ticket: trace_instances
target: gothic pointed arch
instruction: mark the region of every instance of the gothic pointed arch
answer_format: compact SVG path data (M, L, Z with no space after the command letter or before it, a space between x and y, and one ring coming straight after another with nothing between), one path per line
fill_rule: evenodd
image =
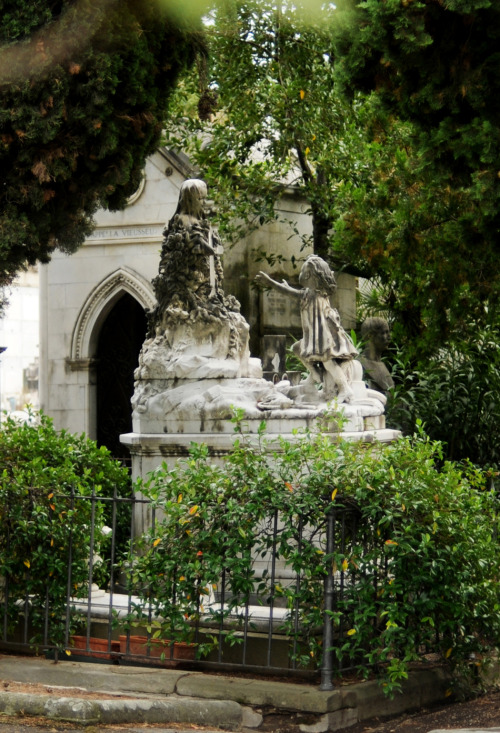
M72 335L70 353L68 361L72 369L82 369L94 357L97 343L97 338L102 324L117 301L126 293L132 296L146 311L152 309L155 305L155 298L152 286L146 279L132 269L125 267L121 267L104 278L90 293L80 311L75 324Z

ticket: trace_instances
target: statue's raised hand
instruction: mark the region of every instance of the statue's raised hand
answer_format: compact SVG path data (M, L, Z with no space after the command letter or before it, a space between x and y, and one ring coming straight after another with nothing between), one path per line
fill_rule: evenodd
M265 286L271 286L275 283L274 282L267 273L266 273L262 271L258 272L254 279L254 280L258 285Z

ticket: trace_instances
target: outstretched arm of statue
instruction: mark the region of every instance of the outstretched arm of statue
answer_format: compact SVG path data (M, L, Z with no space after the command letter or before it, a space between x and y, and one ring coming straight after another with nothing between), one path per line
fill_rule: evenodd
M272 288L289 295L300 298L302 294L302 291L292 287L283 279L281 283L274 280L264 272L260 271L254 278L255 282L259 285Z

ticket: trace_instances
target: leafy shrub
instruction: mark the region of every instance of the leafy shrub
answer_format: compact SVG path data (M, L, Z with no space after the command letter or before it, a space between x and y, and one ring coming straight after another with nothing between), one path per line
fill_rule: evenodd
M366 453L359 451L343 476L360 508L362 519L359 532L348 559L350 574L355 591L346 606L351 618L353 633L345 650L353 659L360 653L368 663L385 664L389 680L393 682L406 674L408 663L419 660L422 653L437 653L453 667L459 668L473 653L496 647L500 640L498 517L498 501L494 492L488 489L486 476L470 463L464 465L443 461L443 445L420 434L416 437L402 439L390 448ZM377 631L373 637L370 627Z
M95 524L96 552L99 548L100 531L106 518L101 504L92 500L92 496L112 495L115 486L123 490L128 484L128 474L109 454L106 448L98 448L94 441L62 431L56 431L51 420L42 413L37 424L19 424L9 418L2 424L0 431L0 521L2 528L0 539L0 576L3 580L3 608L12 630L22 613L33 629L33 643L64 645L65 636L66 602L67 591L76 596L84 596L88 589L91 522ZM71 586L68 588L68 565L71 570Z
M130 578L132 587L143 599L135 611L135 622L140 623L149 604L155 616L163 617L152 636L187 641L191 639L192 623L204 613L204 604L213 591L218 591L221 575L226 576L224 617L248 601L251 595L256 594L264 601L278 589L270 587L269 578L258 578L254 571L254 559L267 553L273 542L273 524L274 512L291 512L292 466L281 472L278 462L274 467L263 443L259 447L245 440L243 434L223 466L213 463L206 445L192 443L188 460L180 462L170 471L165 464L140 485L140 491L151 500L153 509L160 518L138 541ZM282 527L279 537L278 555L288 558L296 533L296 522L292 527ZM235 644L237 637L229 631L227 641ZM214 620L223 620L217 614Z
M296 657L302 664L322 661L323 581L332 564L342 595L333 614L336 656L357 666L364 674L375 667L383 672L389 692L396 688L411 664L432 651L452 666L468 659L471 653L499 643L500 631L496 497L486 489L484 475L472 466L443 463L442 445L421 434L386 446L331 441L320 434L307 433L290 442L280 439L277 445L267 441L263 424L257 442L242 433L223 465L214 465L205 446L192 444L189 458L170 469L163 465L140 487L160 518L140 540L131 575L132 588L143 598L135 613L135 623L145 621L144 603L149 604L155 621L150 627L154 636L188 641L194 621L211 612L206 600L213 589L220 588L220 576L226 577L225 613L236 612L253 594L266 604L269 597L283 597L291 613L284 627L300 646ZM358 508L358 532L347 535L347 547L337 544L332 555L325 552L325 513L337 504ZM277 515L281 524L275 547L277 557L301 576L301 582L282 587L268 576L256 574L255 562L273 546L272 524ZM238 642L236 623L229 641Z
M411 434L415 429L418 420L422 421L429 436L444 443L444 455L450 460L469 460L484 467L500 467L500 424L497 418L500 411L500 327L492 326L464 336L447 345L436 355L416 366L402 355L396 355L393 374L396 386L389 404L387 417L389 424Z

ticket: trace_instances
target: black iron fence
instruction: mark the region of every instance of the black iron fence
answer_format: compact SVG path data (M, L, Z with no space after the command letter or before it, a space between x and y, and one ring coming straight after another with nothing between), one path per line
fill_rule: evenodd
M295 674L321 675L321 689L331 688L332 676L353 667L356 661L341 652L350 624L346 599L355 591L346 561L356 540L358 512L355 506L325 501L324 523L311 527L306 516L296 517L296 530L285 544L281 541L282 521L277 510L260 522L258 539L246 570L247 578L235 580L233 570L223 568L218 578L209 583L200 575L191 594L185 590L181 573L162 586L163 602L152 596L146 581L138 580L137 567L145 555L137 551L134 540L140 532L138 517L154 526L158 518L143 498L84 496L72 492L53 495L51 510L63 523L66 533L40 539L42 546L25 549L30 558L23 558L21 550L0 570L1 647L6 650L22 651L35 649L60 658L104 660L112 662ZM374 575L374 593L378 577L388 568L379 568ZM170 637L162 636L167 625Z

